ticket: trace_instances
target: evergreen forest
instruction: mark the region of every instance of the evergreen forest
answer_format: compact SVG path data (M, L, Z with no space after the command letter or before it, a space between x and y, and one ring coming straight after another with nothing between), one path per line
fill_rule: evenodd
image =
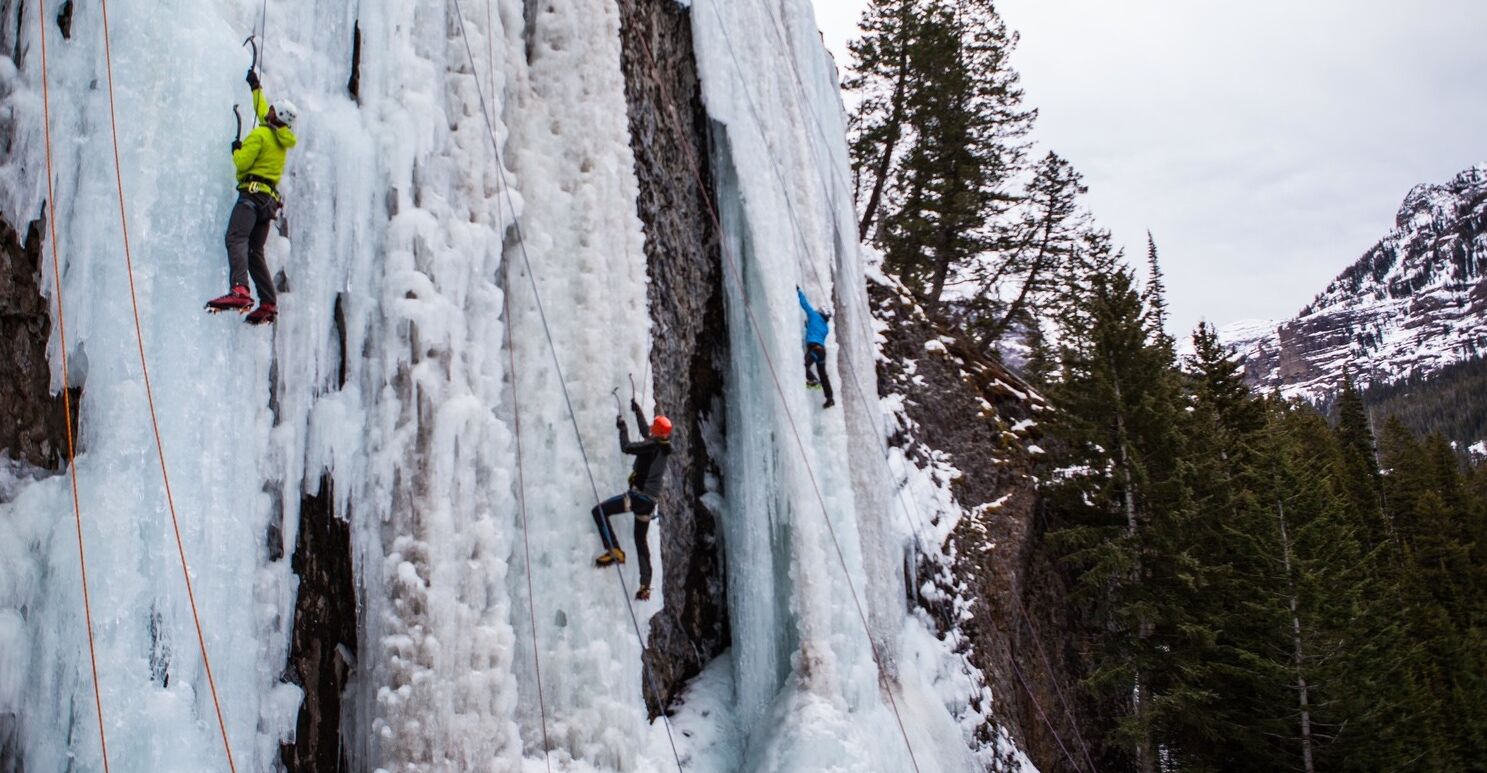
M1428 383L1417 380L1361 391L1345 378L1329 410L1248 389L1239 363L1206 323L1193 332L1186 356L1167 331L1165 296L1155 240L1147 240L1141 276L1084 209L1082 176L1057 153L1031 153L1036 111L1026 105L1009 57L1017 41L988 0L871 0L845 84L852 97L851 140L861 235L937 320L1018 369L1051 402L1039 484L1045 517L1039 547L1055 559L1071 589L1074 627L1064 633L1082 671L1076 699L1087 709L1091 764L1100 771L1470 771L1487 767L1487 470L1462 454L1461 443L1484 429L1483 360L1465 364Z

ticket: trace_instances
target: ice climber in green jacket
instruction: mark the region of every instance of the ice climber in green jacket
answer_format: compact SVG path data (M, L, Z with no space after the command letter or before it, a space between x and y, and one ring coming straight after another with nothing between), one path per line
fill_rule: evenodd
M299 112L292 103L282 99L272 105L264 98L257 73L251 68L246 75L258 124L242 141L234 140L231 145L239 196L231 212L225 239L229 263L230 293L207 302L206 307L213 312L231 310L247 313L254 304L247 284L250 276L257 290L259 305L248 314L247 321L254 325L274 322L277 316L275 287L265 259L264 248L272 221L282 203L277 187L282 176L287 153L298 142L292 128Z

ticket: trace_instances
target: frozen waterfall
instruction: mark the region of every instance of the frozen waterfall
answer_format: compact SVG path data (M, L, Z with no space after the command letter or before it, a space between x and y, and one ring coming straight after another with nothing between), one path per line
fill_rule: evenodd
M228 770L176 551L135 336L120 222L127 222L160 435L228 740L238 771L278 770L305 692L285 676L300 580L291 566L303 502L319 494L349 529L359 627L342 714L348 770L419 771L668 771L705 771L968 771L980 769L955 710L966 699L943 673L945 647L907 610L901 565L912 531L897 495L903 465L886 466L874 368L876 346L857 245L838 81L807 0L692 0L689 11L712 142L713 199L722 228L728 340L720 501L732 647L692 682L669 722L649 720L642 694L641 640L666 598L632 603L634 560L619 574L591 567L598 544L587 509L622 488L628 464L614 441L612 389L632 375L652 394L649 279L621 63L621 10L614 0L360 0L173 0L108 8L124 210L116 187L101 4L70 2L67 37L56 20L62 3L0 0L0 18L22 22L0 36L0 215L13 224L54 217L63 283L53 286L48 245L42 290L63 301L72 373L62 373L57 325L50 339L53 387L82 385L76 465L104 723L96 721L69 476L0 470L0 716L27 771L102 771L101 729L114 771ZM269 264L281 274L280 319L269 330L202 313L200 303L226 289L222 233L231 202L232 101L246 105L244 37L258 30L266 96L292 96L302 111L283 186L288 204L268 243ZM801 383L798 286L835 313L829 351L839 406L825 411ZM47 202L39 13L46 28L55 202ZM614 519L625 550L632 550L628 517Z

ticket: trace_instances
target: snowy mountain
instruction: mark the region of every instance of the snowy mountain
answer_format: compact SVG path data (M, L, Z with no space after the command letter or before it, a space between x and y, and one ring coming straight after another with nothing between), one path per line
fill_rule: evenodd
M932 454L906 454L891 442L913 414L892 384L880 400L876 365L893 341L874 322L854 223L838 78L806 0L647 2L169 0L147 6L0 1L0 265L22 279L0 284L7 359L0 363L0 604L0 771L540 771L1031 771L1008 701L997 659L969 658L964 632L925 616L902 567L941 545L921 543L912 514L946 509L944 470ZM226 288L222 233L232 201L232 102L245 103L248 32L256 32L267 98L292 97L301 110L282 188L288 202L267 243L280 294L278 324L260 329L200 309ZM627 515L613 520L629 563L601 572L591 564L600 544L588 509L626 485L613 417L634 381L637 402L674 421L673 460L649 539L658 581L649 600L635 599L637 546ZM824 410L799 379L801 320L794 287L835 311L829 363L840 405ZM1008 460L1033 425L1012 425L988 410L986 426L1005 424ZM974 518L942 517L938 529L989 523L994 507ZM945 580L961 607L984 592Z
M1364 383L1390 382L1413 374L1427 374L1487 351L1487 167L1486 163L1467 170L1443 185L1419 185L1405 197L1392 231L1339 276L1292 320L1276 323L1249 320L1221 328L1220 337L1245 356L1248 380L1261 388L1279 388L1291 395L1321 396L1336 388L1345 365Z

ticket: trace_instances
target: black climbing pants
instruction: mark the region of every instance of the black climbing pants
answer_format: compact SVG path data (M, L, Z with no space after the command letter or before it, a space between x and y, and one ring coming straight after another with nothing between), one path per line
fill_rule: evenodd
M619 547L618 540L613 531L608 517L625 512L634 512L634 540L640 568L640 585L650 587L652 578L652 567L648 544L648 529L655 510L655 502L648 497L633 490L606 500L591 510L605 550Z
M279 204L271 197L263 193L241 192L231 212L225 239L228 255L231 286L247 286L250 274L256 288L260 304L276 304L276 294L272 276L265 260L264 247Z
M812 343L807 345L804 362L808 381L813 380L819 382L827 401L833 401L833 389L827 372L825 347L821 344ZM812 368L814 364L816 375L812 377Z

